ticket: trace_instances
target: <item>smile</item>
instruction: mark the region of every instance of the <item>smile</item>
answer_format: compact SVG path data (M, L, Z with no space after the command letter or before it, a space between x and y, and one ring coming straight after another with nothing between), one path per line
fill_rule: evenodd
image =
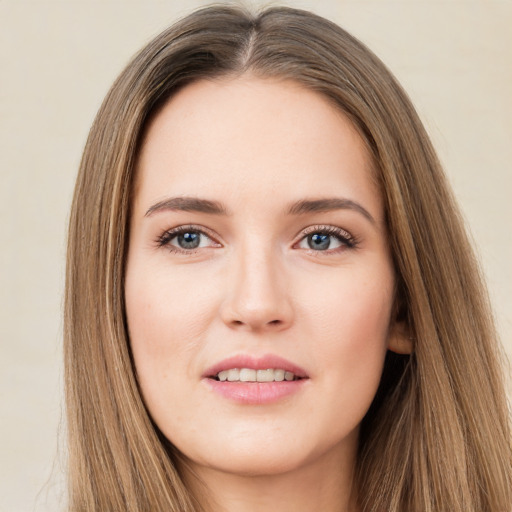
M306 370L288 360L273 354L267 354L259 357L247 354L240 354L223 360L206 370L202 375L204 384L216 395L235 403L249 405L258 405L271 404L301 392L304 386L309 387L310 377Z
M219 381L238 382L274 382L291 381L299 379L294 373L283 369L261 369L257 370L249 368L233 368L228 370L220 371L214 378Z

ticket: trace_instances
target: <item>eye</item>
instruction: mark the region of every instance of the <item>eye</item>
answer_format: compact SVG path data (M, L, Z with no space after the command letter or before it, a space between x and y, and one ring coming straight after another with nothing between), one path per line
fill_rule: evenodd
M221 246L210 237L204 230L194 226L181 226L164 232L158 239L156 244L160 247L167 247L171 252L182 253L193 253L195 250L207 247L219 247Z
M302 249L308 249L317 252L323 252L328 251L338 252L337 249L352 248L356 247L357 243L356 239L345 230L332 226L314 226L305 230L303 238L299 242L298 247Z

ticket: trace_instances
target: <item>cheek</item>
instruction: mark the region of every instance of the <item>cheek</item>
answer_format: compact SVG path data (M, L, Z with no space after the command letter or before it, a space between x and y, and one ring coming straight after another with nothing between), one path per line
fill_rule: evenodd
M133 263L128 265L125 287L126 310L130 343L139 382L144 399L153 416L158 416L158 411L168 409L169 399L180 401L180 394L170 397L176 389L176 382L182 382L193 377L196 370L193 365L194 360L191 355L202 344L215 307L215 297L204 288L199 295L192 282L179 275L169 275L169 271L163 272L153 272L145 265L140 266Z
M197 280L187 278L187 274L182 272L162 271L154 271L136 263L128 267L125 288L126 308L131 342L135 351L142 344L145 351L155 356L166 350L187 350L187 344L196 339L203 332L205 327L211 320L211 313L214 309L215 298L210 288L202 287L199 293Z
M341 340L350 345L354 343L362 347L368 343L385 344L388 330L393 298L393 274L385 265L376 266L374 279L363 275L355 269L342 272L337 276L327 279L317 281L318 286L312 287L310 282L306 285L299 285L304 290L308 290L308 294L303 294L299 303L301 309L300 316L309 322L310 333L316 331L319 339L333 342L335 347L341 345L335 341Z
M309 324L304 327L318 343L318 350L315 355L318 358L326 387L340 406L339 410L343 413L350 409L356 408L355 417L364 415L374 396L380 380L387 347L389 327L393 296L393 278L391 273L384 268L379 280L346 279L329 288L328 292L311 296L309 302L305 303L303 317ZM386 280L381 277L389 276Z

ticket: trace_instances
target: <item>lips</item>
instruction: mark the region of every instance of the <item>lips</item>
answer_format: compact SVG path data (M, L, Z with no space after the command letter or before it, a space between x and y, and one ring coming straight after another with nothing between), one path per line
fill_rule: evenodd
M299 366L279 356L271 354L268 354L261 357L256 357L248 355L237 355L223 360L209 368L203 373L202 378L218 379L219 373L235 369L267 370L271 369L276 370L282 370L293 374L296 379L303 379L308 378L307 372Z
M309 376L303 368L287 360L275 355L268 354L261 357L255 357L247 355L239 355L228 358L212 366L204 372L202 380L215 395L240 405L264 405L278 402L287 397L293 396L300 392L309 381Z

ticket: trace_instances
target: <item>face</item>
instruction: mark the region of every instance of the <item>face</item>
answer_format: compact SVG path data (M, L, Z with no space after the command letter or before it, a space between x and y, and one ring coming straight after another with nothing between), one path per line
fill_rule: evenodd
M360 137L349 121L323 97L292 82L245 78L197 82L183 89L167 103L150 124L138 159L136 192L132 212L125 290L129 335L139 382L148 411L164 435L198 468L242 474L268 474L288 471L329 458L339 460L354 456L359 425L371 403L379 383L386 350L396 348L399 336L393 319L394 273L388 248L382 200L372 178L371 163Z

